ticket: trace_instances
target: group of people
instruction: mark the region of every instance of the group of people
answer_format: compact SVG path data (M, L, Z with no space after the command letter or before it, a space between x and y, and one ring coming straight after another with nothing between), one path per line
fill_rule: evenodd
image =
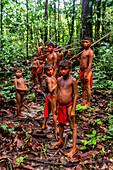
M58 146L58 147L63 145L64 143L63 139L64 125L67 124L67 119L69 122L69 124L72 131L73 141L73 145L72 150L66 156L70 157L77 153L76 143L77 139L77 130L75 122L75 112L77 101L78 96L77 85L77 80L69 74L72 68L72 63L68 60L64 60L64 56L61 50L61 47L59 48L52 43L48 44L48 42L46 42L44 48L42 48L40 42L36 48L37 52L38 53L33 55L33 58L32 73L34 81L35 87L37 90L42 92L43 88L43 76L44 72L47 75L45 80L47 85L47 94L45 106L44 118L44 122L42 128L42 129L46 129L46 123L49 116L50 112L52 112L54 126L55 130L58 134L59 131L59 140L58 142L53 144L54 147ZM83 42L84 51L82 52L81 57L79 60L75 54L73 57L76 60L80 62L80 67L81 71L79 75L80 79L81 79L82 93L82 102L81 104L85 106L86 109L90 104L91 93L92 81L92 72L91 70L93 58L93 52L91 48L90 49L91 43L92 43L91 38L86 38ZM14 82L15 82L16 93L17 107L17 118L22 117L21 110L23 95L29 90L25 84L25 82L23 78L21 78L22 74L22 71L18 67L15 72L16 77ZM59 125L59 129L57 126L57 117L58 118ZM38 81L40 83L40 87L38 90ZM56 115L57 107L58 105L58 115ZM86 92L87 94L87 104L86 101Z

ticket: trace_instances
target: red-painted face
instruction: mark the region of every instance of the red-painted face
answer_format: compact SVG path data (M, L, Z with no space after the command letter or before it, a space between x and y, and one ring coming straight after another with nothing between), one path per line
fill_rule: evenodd
M63 77L65 77L69 76L70 70L68 66L64 66L66 67L62 67L62 69L60 70Z
M84 40L83 45L85 49L89 48L91 45L91 41L89 40Z
M54 51L53 50L53 47L52 46L48 46L49 53L50 52Z
M16 77L20 78L22 75L22 71L21 70L17 70L15 73Z
M46 74L51 77L53 74L53 68L51 67L46 70Z

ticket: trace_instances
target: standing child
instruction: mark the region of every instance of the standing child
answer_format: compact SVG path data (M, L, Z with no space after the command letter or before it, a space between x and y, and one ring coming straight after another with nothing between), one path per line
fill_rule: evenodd
M76 55L74 56L76 60L80 62L80 68L81 72L79 74L79 78L81 79L82 93L82 103L85 107L86 109L89 105L90 106L91 90L91 89L93 82L93 78L91 69L92 65L93 59L94 54L91 48L90 47L92 43L92 39L89 37L87 37L83 42L84 51L83 52L81 55L81 59L78 59ZM86 92L87 94L87 105L86 102Z
M42 56L41 55L42 50L41 43L39 42L37 47L36 48L37 54L38 52L38 57Z
M59 68L59 64L62 59L63 61L64 55L62 52L62 51L61 47L58 47L59 51L57 53L57 68Z
M47 75L46 80L47 87L48 89L48 93L46 99L45 109L44 118L44 122L42 128L43 129L47 128L46 127L47 118L48 118L50 111L52 111L53 119L54 127L57 133L59 129L57 128L57 124L56 109L56 89L57 85L56 80L53 76L53 66L51 64L47 64L46 66L45 64L44 70Z
M38 88L38 82L36 76L36 71L39 66L39 62L37 58L38 56L39 55L35 54L34 53L33 58L32 71L32 77L34 81L35 88Z
M73 156L76 152L77 153L76 143L77 139L77 130L75 122L75 110L77 102L78 95L77 88L77 82L75 78L70 75L71 66L71 62L67 60L64 60L60 62L59 66L62 67L62 77L59 77L57 81L57 105L59 106L58 113L59 129L59 133L60 137L58 142L53 144L53 146L62 146L64 144L63 139L64 125L67 124L67 119L69 120L69 124L71 129L72 129L73 143L73 145L72 150L66 155L69 157Z
M23 78L21 78L22 74L22 72L20 68L17 68L15 71L16 78L15 78L14 82L16 90L16 94L17 106L17 118L23 117L24 116L21 112L21 110L23 99L25 93L29 91L29 90L25 84L25 82Z
M43 78L44 70L43 57L40 57L39 60L39 66L36 71L36 81L40 83L40 87L39 91L42 92L43 86Z
M57 55L54 51L54 45L55 44L51 43L49 44L48 45L48 49L50 53L51 54L47 55L47 64L52 64L53 65L54 73L53 71L53 76L56 77L56 67L57 59Z
M71 57L71 50L68 50L67 55L67 59L68 61Z

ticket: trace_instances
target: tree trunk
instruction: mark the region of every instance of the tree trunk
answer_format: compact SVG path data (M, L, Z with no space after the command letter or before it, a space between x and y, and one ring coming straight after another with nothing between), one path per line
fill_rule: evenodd
M60 0L58 0L58 42L60 42L60 9L59 11L60 7Z
M68 44L72 43L71 42L74 30L74 21L75 9L75 0L73 0L73 8L72 21L70 33L70 38Z
M55 40L57 43L57 36L56 23L56 0L54 0L54 20L55 32Z
M27 5L26 3L27 9L27 37L26 46L27 56L27 60L28 58L28 32L29 28L28 21L28 0L26 0Z
M106 2L103 2L102 7L102 22L103 20L102 25L102 34L106 33L105 32L105 20L104 22L105 18L105 14L106 6Z
M92 0L82 0L82 37L83 39L88 36L89 37L93 38L92 37Z
M50 9L49 14L50 18L50 22L49 35L49 39L51 39L51 23L52 25L51 20L51 13L52 9L51 0L50 2Z
M3 33L2 20L3 16L2 11L3 13L3 7L2 0L1 1L1 50L3 48L3 44L2 37Z
M99 0L97 3L97 41L99 39L100 35L99 36L100 27L100 23L102 22L100 22L101 8L101 0Z
M48 0L46 0L45 7L45 43L47 41L48 33Z

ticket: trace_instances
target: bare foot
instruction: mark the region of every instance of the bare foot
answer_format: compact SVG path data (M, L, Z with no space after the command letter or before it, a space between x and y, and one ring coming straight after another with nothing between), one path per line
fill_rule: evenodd
M75 155L78 151L77 148L72 149L69 153L66 154L67 157L71 157Z
M57 142L52 144L53 147L57 146L61 147L59 146L63 146L64 142L63 141L59 141Z
M87 103L87 105L86 103L84 107L86 108L90 107L90 103Z
M42 127L43 130L47 128L48 126L47 127L44 123Z

